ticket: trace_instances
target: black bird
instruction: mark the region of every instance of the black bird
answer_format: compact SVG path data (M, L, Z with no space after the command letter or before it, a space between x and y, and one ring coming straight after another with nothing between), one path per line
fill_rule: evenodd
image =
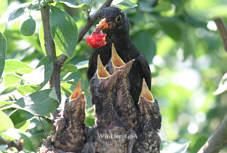
M101 10L99 15L100 19L104 19L105 18L109 26L105 29L103 29L103 32L107 34L107 39L106 37L107 44L104 46L95 50L93 54L90 58L89 61L89 65L87 75L89 80L92 78L96 71L97 67L97 56L100 55L102 61L105 66L111 58L111 54L112 42L115 45L117 52L124 62L126 63L131 60L135 58L135 61L133 65L129 74L130 90L130 92L136 104L138 101L142 86L142 81L144 77L149 88L150 90L151 86L151 73L149 67L149 65L146 59L143 54L139 52L139 51L135 46L130 38L129 33L129 22L127 17L124 13L123 11L118 8L114 7L108 7Z

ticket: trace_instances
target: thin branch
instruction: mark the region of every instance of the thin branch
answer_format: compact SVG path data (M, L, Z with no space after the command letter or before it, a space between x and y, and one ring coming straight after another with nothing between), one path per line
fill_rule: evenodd
M227 114L226 114L222 122L213 134L207 141L200 149L198 153L216 153L226 145L227 141Z
M49 17L50 8L48 5L42 9L41 12L43 25L44 33L45 47L47 55L51 55L51 56L54 60L55 62L56 60L56 55L55 48L55 44L51 34L51 30L50 26Z
M42 121L39 116L38 118L39 120L43 129L46 136L47 138L48 134L47 130Z
M24 141L23 140L15 141L7 141L1 138L0 139L0 145L7 145L7 148L12 148L13 147L17 149L18 151L18 152L22 150L23 149Z
M227 29L224 24L223 20L220 18L215 18L214 20L217 26L219 32L221 36L224 46L224 47L227 52Z
M78 40L77 42L79 43L83 38L86 33L96 21L98 17L100 10L101 10L106 7L110 6L110 4L111 4L113 0L106 0L104 3L97 11L92 17L88 17L87 23L86 24L81 30L79 33Z
M51 34L51 30L50 26L49 17L50 8L47 4L41 11L43 25L44 33L44 38L45 44L46 54L51 56L54 62L54 70L53 72L49 84L50 82L50 88L55 88L55 89L59 102L61 101L61 97L60 82L60 75L61 67L62 67L64 63L67 58L67 56L63 55L60 56L58 60L57 59L56 55L55 44Z

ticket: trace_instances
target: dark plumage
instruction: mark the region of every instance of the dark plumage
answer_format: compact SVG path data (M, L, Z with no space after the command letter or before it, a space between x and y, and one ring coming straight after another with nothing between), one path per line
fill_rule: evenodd
M79 82L70 100L66 103L65 108L60 117L55 121L54 126L54 135L52 135L51 141L54 142L54 146L59 149L70 152L80 152L82 149L85 142L85 126L84 122L85 116L85 103L84 94L81 89L81 82Z
M115 104L116 110L120 118L125 125L129 130L133 130L137 131L138 123L138 117L139 112L131 95L129 89L129 81L128 76L132 66L135 60L133 59L128 62L125 64L119 56L113 44L112 47L112 53L111 58L109 62L106 67L109 72L112 73L117 72L115 71L120 71L118 81L117 79L116 86L116 100Z
M146 84L144 80L143 82L143 86L141 94L139 100L139 106L141 114L140 115L140 120L139 125L140 123L139 132L138 138L134 146L134 153L159 153L160 151L160 143L161 141L159 136L158 133L157 133L161 126L161 117L157 103L156 99L155 101L151 93L148 89Z
M90 89L92 97L92 101L95 106L96 120L96 126L107 127L115 120L116 122L117 117L116 113L114 109L114 98L116 95L115 89L116 87L116 81L118 80L119 74L120 71L116 71L115 73L111 75L107 72L102 63L100 59L100 56L98 56L97 62L98 67L96 72L95 74L90 81Z
M102 63L98 55L98 67L95 74L90 81L90 88L92 96L92 101L95 106L96 120L96 127L90 130L88 135L87 142L82 152L85 153L97 153L95 152L102 153L113 153L131 152L135 139L135 132L126 129L114 108L114 104L116 99L116 90L117 80L119 80L120 75L120 71L116 71L111 75L107 72ZM129 139L130 135L133 138Z
M146 59L143 54L140 53L131 40L129 34L129 24L127 16L118 8L114 7L109 7L102 9L100 12L100 19L106 18L107 23L111 23L109 28L103 30L104 33L107 33L107 45L103 47L96 49L91 57L89 61L89 66L87 75L89 80L93 77L96 71L97 65L97 57L99 54L104 65L106 65L110 59L111 55L111 48L113 42L115 46L117 51L117 52L124 62L128 62L132 59L136 59L133 65L129 74L129 78L130 92L133 98L134 102L138 103L138 100L142 85L142 79L145 78L149 88L151 87L151 74L148 63Z

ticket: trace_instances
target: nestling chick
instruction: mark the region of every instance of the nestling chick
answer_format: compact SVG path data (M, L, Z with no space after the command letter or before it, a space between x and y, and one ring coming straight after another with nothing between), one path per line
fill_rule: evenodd
M66 105L62 116L58 119L56 121L54 124L55 129L54 134L52 137L52 142L54 142L54 146L59 149L66 151L76 152L80 152L82 149L85 142L85 130L84 132L85 126L84 122L85 116L85 104L84 93L81 88L81 80L80 80L77 85L69 101Z
M116 111L115 113L113 106L114 101L114 97L116 97L116 91L115 93L116 87L116 82L118 79L120 71L117 71L111 75L108 72L103 65L101 60L99 55L98 55L97 64L98 65L96 73L90 81L90 89L92 97L92 101L95 106L96 120L96 125L99 126L109 126L115 116Z
M158 115L157 116L156 108L154 109L153 107L157 107L154 105L155 101L153 97L153 96L147 86L145 80L143 80L143 85L139 100L139 105L141 114L140 115L140 133L137 140L135 145L134 148L135 153L159 153L160 151L160 138L157 132L157 129L159 129L161 125L161 118L160 114Z
M129 61L129 62L125 64L124 62L117 53L116 49L115 48L113 43L112 45L112 55L110 60L106 67L107 67L107 69L110 73L114 73L116 71L120 71L119 78L117 82L117 87L116 85L117 91L116 89L117 95L116 102L115 104L116 110L120 118L127 128L131 130L135 130L136 132L138 125L138 119L139 113L136 108L134 101L131 95L129 90L130 88L129 79L128 81L128 76L130 72L132 65L135 60L133 59Z

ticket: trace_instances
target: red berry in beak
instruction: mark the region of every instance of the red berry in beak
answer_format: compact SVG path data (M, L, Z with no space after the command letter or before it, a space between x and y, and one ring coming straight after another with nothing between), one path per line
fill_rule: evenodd
M98 32L100 33L93 32L91 36L87 36L86 38L86 42L89 43L87 44L93 48L99 48L106 45L106 38L107 34L105 34Z

